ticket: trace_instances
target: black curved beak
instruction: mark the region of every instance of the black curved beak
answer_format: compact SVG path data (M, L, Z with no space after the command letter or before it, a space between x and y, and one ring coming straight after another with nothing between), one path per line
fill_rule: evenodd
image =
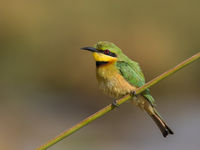
M87 50L93 52L98 52L98 50L96 48L92 47L85 47L81 48L83 50Z

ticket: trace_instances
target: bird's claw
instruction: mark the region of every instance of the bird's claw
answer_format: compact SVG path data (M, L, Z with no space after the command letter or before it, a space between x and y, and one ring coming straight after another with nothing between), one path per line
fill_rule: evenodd
M116 101L115 99L112 103L112 106L115 107L119 108L119 106Z
M137 97L136 91L131 91L130 95L133 97Z

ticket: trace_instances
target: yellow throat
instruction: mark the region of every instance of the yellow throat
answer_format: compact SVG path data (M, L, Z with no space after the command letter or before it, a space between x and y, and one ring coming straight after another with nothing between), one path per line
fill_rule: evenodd
M117 58L115 57L110 56L100 53L94 52L93 54L95 61L99 61L102 62L100 61L106 62L110 62L117 61Z

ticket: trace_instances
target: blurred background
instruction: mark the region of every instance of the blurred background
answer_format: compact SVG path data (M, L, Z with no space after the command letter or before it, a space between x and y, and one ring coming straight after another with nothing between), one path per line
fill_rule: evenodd
M9 0L0 2L0 108L0 149L9 150L32 150L43 144L60 133L113 101L98 90L95 72L95 63L91 53L79 50L85 46L92 46L98 41L104 40L113 42L117 45L132 59L139 62L148 81L198 52L200 48L200 28L199 8L200 2L195 0L187 1L175 0L165 1L153 0L149 1L129 0L125 1L113 0L108 1L82 0L73 1L69 0L46 1L20 0L14 1ZM163 138L153 121L142 111L128 103L124 104L118 109L111 112L80 130L66 139L50 148L50 150L88 150L92 149L99 150L107 149L112 150L130 150L134 149L141 150L166 150L170 149L181 150L198 150L200 146L200 117L200 77L199 60L190 65L166 79L151 87L151 91L156 100L158 109L169 125L175 131L174 135Z

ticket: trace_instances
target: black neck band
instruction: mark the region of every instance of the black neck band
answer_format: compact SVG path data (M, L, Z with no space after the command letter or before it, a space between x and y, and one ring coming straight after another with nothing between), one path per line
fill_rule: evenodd
M107 64L109 62L103 61L96 61L96 65L97 67Z

